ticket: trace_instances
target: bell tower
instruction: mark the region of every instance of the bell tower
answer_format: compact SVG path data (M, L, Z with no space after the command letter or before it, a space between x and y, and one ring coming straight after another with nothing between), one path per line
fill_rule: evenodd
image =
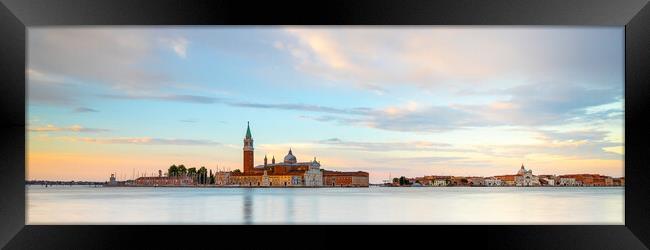
M247 124L247 128L246 135L244 139L243 156L243 172L246 173L252 173L253 171L254 159L254 154L253 141L250 130L250 126L248 122Z

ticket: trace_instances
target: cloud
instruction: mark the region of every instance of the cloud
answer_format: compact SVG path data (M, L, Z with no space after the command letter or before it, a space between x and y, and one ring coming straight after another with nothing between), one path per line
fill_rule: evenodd
M318 105L287 103L274 104L268 103L259 103L245 102L234 100L229 100L217 97L197 95L162 94L132 94L128 95L116 94L102 94L101 97L112 99L135 100L150 100L159 101L180 102L206 104L222 104L234 107L252 108L261 109L269 109L286 110L303 111L323 113L343 114L352 115L363 115L372 110L370 108L360 107L346 109L330 107Z
M98 96L112 99L135 100L150 100L161 101L182 102L189 103L210 104L222 102L221 98L207 96L195 95L168 94L167 95L153 94L133 94L129 95L113 94L103 94Z
M524 158L531 155L543 155L560 156L569 159L606 159L621 160L622 149L623 145L619 142L613 142L605 139L610 132L598 130L591 130L587 129L583 130L562 131L554 130L528 129L528 131L533 132L535 136L540 142L533 144L525 144L519 145L515 144L505 145L484 145L472 146L476 151L485 154L497 157L514 158Z
M84 107L78 107L73 110L73 112L80 113L95 112L99 112L98 110L90 108Z
M415 132L439 132L476 127L511 126L523 126L527 127L545 125L561 124L578 121L593 121L609 119L620 119L622 115L622 107L591 112L590 108L620 101L621 90L618 86L605 89L591 89L580 85L570 84L551 83L549 84L527 84L505 89L500 92L508 99L495 100L485 104L466 104L430 105L410 101L400 106L389 106L382 108L356 107L350 108L341 108L319 105L299 103L254 103L209 96L170 94L133 94L127 95L111 94L99 95L102 97L114 99L166 101L206 104L221 104L235 107L300 111L330 114L318 116L301 115L298 117L326 122L335 122L339 124L368 127L392 131Z
M320 141L317 143L333 146L347 150L374 151L421 151L444 150L444 151L451 150L450 144L444 143L436 143L424 141L396 142L367 142L345 141L338 138L332 138Z
M470 159L466 157L444 156L427 156L423 157L390 157L371 159L376 162L381 162L385 165L399 165L422 166L434 166L432 165L441 166L457 167L462 166L490 166L490 164L486 162L467 160Z
M283 53L289 53L296 68L304 72L324 76L336 84L353 85L380 95L392 93L390 89L405 85L428 89L442 87L458 90L462 95L495 96L500 97L488 103L441 103L431 104L411 102L403 106L369 107L335 107L306 103L260 103L223 99L211 96L186 94L166 94L160 91L163 86L176 86L167 72L144 66L156 63L154 52L156 45L171 49L181 57L187 57L188 38L146 29L58 28L38 28L29 30L29 101L43 104L74 105L82 95L75 88L82 84L109 86L120 93L99 95L111 99L164 101L207 104L222 104L234 107L302 111L328 114L310 119L395 131L436 132L473 127L498 126L530 126L554 124L578 120L587 122L605 118L622 118L622 112L614 110L588 113L585 108L613 102L622 99L622 85L611 87L616 81L617 71L607 70L623 59L616 56L622 52L608 47L620 43L614 35L621 33L621 29L569 29L549 28L539 29L493 28L368 29L364 28L328 29L288 28L281 32L272 46ZM524 75L523 80L504 84L495 84L493 80L501 80L513 75ZM584 79L567 77L575 74L592 76L596 81L585 83ZM591 46L574 47L578 41L592 41ZM599 36L606 37L595 41L587 39ZM571 66L566 70L556 65ZM247 36L257 33L241 32ZM603 34L614 34L610 38Z
M167 71L158 70L155 66L160 64L154 52L157 47L156 39L161 36L154 30L131 28L61 28L44 27L29 29L28 50L28 98L30 102L54 105L74 105L85 96L79 87L107 87L113 90L129 93L154 92L163 87L173 85L174 81ZM175 49L182 55L186 50L187 42L182 40L176 40Z
M590 107L619 102L623 91L618 86L610 88L594 89L587 88L580 85L555 83L553 84L528 84L502 90L502 94L509 97L503 100L497 100L484 104L457 104L451 103L447 105L422 105L412 101L400 106L389 106L384 108L366 109L362 112L354 113L360 116L325 115L316 117L306 116L301 117L326 122L336 122L343 125L363 126L392 131L413 132L439 132L476 127L515 126L529 127L565 124L571 122L583 121L589 122L618 119L622 118L622 107L596 112L589 111Z
M73 80L59 75L51 74L46 73L31 69L26 69L27 91L27 101L29 104L46 105L72 105L77 103L77 98L80 94L77 83Z
M167 80L163 73L146 70L138 65L151 57L153 40L150 33L145 30L123 28L117 29L87 28L37 28L29 30L29 37L28 41L29 47L28 60L29 68L42 73L53 72L71 78L128 89L137 89L149 87Z
M301 104L277 104L259 103L237 102L228 102L229 105L237 107L257 108L266 109L294 110L314 112L328 113L343 114L353 114L351 115L366 114L370 109L368 108L360 108L362 107L347 109L343 109L324 106L317 105Z
M187 49L189 42L186 38L182 37L178 37L174 38L166 38L161 40L169 47L181 58L185 59L187 56Z
M69 127L58 127L54 125L48 124L49 125L38 127L32 127L28 128L28 131L33 132L70 132L91 133L95 133L106 132L110 131L109 129L91 128L81 127L83 126L77 125L73 125Z
M581 29L569 28L527 28L479 27L398 28L331 28L285 28L288 38L276 42L277 49L293 57L295 67L301 71L331 80L345 86L351 85L364 89L372 90L372 86L394 86L409 85L427 89L433 89L441 87L461 89L483 89L483 82L502 80L508 78L589 82L622 82L623 56L623 31L619 28ZM589 46L578 46L578 44L589 44Z
M538 138L545 141L556 141L560 142L565 141L604 141L609 131L591 130L579 130L567 131L547 130L543 130L533 130L538 133Z
M93 143L104 144L124 144L147 145L186 145L190 146L213 145L220 145L220 143L214 141L208 140L181 139L149 138L151 137L131 137L109 138L95 138L83 137L81 138L66 138L69 140L81 142Z

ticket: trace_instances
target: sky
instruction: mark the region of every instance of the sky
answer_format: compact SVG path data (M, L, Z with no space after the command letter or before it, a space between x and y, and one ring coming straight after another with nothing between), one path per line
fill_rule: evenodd
M155 174L173 164L212 169L242 169L242 150L246 124L250 122L255 149L255 165L262 164L264 156L281 161L290 147L299 161L319 160L323 169L345 171L369 171L371 183L378 183L390 177L437 175L489 176L516 173L522 163L536 174L595 173L618 177L624 175L624 27L516 26L377 26L307 27L303 26L243 27L192 27L86 26L82 27L32 27L28 28L27 97L27 179L106 181L112 172L120 179Z

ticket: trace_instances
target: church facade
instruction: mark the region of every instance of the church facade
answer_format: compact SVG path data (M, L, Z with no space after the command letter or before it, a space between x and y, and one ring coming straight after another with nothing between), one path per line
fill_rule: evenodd
M367 172L349 172L327 171L323 170L319 161L314 157L312 161L298 162L297 158L293 153L291 147L282 162L276 163L274 155L269 164L268 159L265 155L262 165L254 166L254 153L253 140L249 123L244 140L243 155L243 172L232 172L229 177L229 184L240 186L284 186L288 187L293 186L309 186L316 187L325 185L326 180L330 180L327 186L350 187L368 187L368 180L369 176Z
M520 169L515 177L515 182L516 186L539 186L540 184L539 177L534 175L530 169L526 170L523 164L522 165Z

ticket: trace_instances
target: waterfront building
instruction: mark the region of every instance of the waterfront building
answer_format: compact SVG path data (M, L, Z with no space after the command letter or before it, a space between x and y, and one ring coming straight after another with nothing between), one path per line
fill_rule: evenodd
M503 186L515 186L516 182L516 178L514 178L518 175L500 175L498 176L493 176L496 178L500 180L501 180Z
M307 186L323 186L323 175L320 169L320 163L316 161L316 160L315 156L314 159L311 164L308 170L305 172L304 177L305 182L304 185Z
M324 183L322 183L326 186L347 187L369 187L369 173L361 171L353 172L349 172L333 171L323 170Z
M240 186L262 186L263 174L264 173L244 173L232 172L229 179L230 179L230 184Z
M605 176L597 174L569 174L567 175L562 175L559 177L564 178L570 178L575 179L576 185L586 186L590 187L591 186L609 186L614 185L614 182L612 178L608 176Z
M604 180L605 187L606 186L613 186L613 178L609 177L605 177Z
M433 186L433 182L435 177L433 176L424 176L422 177L416 177L414 183L419 183L423 186Z
M532 170L526 170L523 164L522 165L520 169L515 177L515 182L516 186L539 186L540 184L539 179L538 177L533 175Z
M468 179L467 177L468 185L473 186L483 186L485 185L485 181L483 177L469 177Z
M242 186L321 186L325 185L342 186L369 186L369 176L367 172L342 172L326 171L322 170L320 162L314 157L314 161L299 162L291 149L291 147L282 162L276 163L274 155L270 164L268 162L268 158L264 156L264 164L256 166L254 166L254 152L253 141L250 124L248 124L244 140L243 155L243 172L232 172L229 177L229 183Z
M489 177L484 179L484 185L487 186L501 186L502 184L502 180L495 177Z
M621 178L613 178L612 182L614 186L624 186L625 184L625 178L623 177L619 177Z
M214 172L215 184L216 185L221 186L230 185L230 173L232 172L226 171L219 171L215 173Z
M142 186L190 186L195 184L193 178L188 176L168 177L164 177L158 176L160 177L140 177L135 180L135 185Z
M265 186L269 186L271 185L271 181L269 176L266 170L265 170L262 176L262 184L260 185Z
M559 179L559 186L578 186L578 183L575 178L568 177L564 177L560 176Z
M468 186L469 184L469 183L466 177L460 177L452 176L450 181L453 186Z
M444 186L449 186L451 183L451 177L447 176L446 177L440 176L441 177L435 176L437 177L434 177L432 185L435 186L439 186L437 187Z
M539 175L538 178L541 186L555 186L557 177L553 175Z
M109 185L117 185L117 183L116 179L115 174L111 174L110 178L109 179Z

